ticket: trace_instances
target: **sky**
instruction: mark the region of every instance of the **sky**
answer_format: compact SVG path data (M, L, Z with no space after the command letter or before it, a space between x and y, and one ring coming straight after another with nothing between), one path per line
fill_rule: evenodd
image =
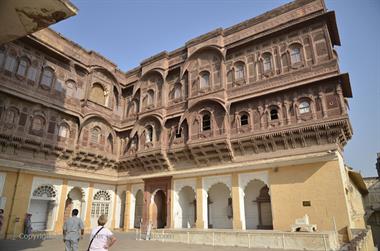
M277 0L111 0L71 0L79 9L79 14L50 27L79 44L86 49L98 52L116 64L121 70L126 71L138 66L143 60L164 50L171 51L184 45L186 41L220 27L226 28L245 20L254 17L288 2ZM353 98L349 100L350 110L349 114L354 134L344 150L345 161L348 165L361 172L363 176L376 176L375 164L376 160L376 153L380 151L380 20L380 0L325 0L327 8L335 11L342 46L337 47L341 72L349 72L353 94Z

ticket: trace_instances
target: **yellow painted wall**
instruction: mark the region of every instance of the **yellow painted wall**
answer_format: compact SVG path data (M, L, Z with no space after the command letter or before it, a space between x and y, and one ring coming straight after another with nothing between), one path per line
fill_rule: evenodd
M328 162L316 163L304 165L292 166L278 168L278 171L270 171L269 178L272 207L273 223L275 230L284 230L289 231L292 224L294 224L296 218L300 218L307 214L311 224L317 224L318 230L334 230L333 218L335 218L337 229L344 236L347 231L346 227L349 225L348 210L344 193L344 188L338 161L330 161ZM303 201L311 201L311 207L303 206Z
M349 211L351 215L353 224L352 228L357 228L364 229L366 228L366 224L364 218L365 211L364 208L362 196L358 189L352 181L350 179L350 188L346 191L349 202L350 211L349 209Z
M5 211L6 211L5 218L5 222L3 226L2 233L2 237L12 238L14 233L18 234L23 232L23 224L27 210L28 210L30 193L32 186L33 179L33 175L22 172L7 172L7 174L4 189L4 195L7 199ZM20 218L19 223L15 223L16 216ZM3 235L6 231L6 236Z
M17 173L15 172L10 172L4 171L0 169L1 171L6 173L5 183L3 188L3 192L2 197L3 195L6 199L6 203L4 211L4 220L2 228L0 232L0 239L4 238L8 224L12 200L14 192L17 175Z

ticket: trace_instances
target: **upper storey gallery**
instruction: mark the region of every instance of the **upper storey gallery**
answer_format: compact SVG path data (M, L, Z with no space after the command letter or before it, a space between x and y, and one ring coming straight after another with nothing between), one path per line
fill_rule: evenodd
M298 0L226 29L218 29L189 41L183 47L171 52L163 52L145 60L138 67L127 72L122 72L111 62L95 52L88 51L51 30L46 29L0 47L0 82L1 92L20 98L45 109L55 110L41 115L41 135L50 135L51 139L60 138L53 135L56 131L60 137L67 130L70 134L70 144L76 142L83 147L98 148L102 151L119 149L110 151L120 156L134 155L137 150L165 148L174 141L181 142L240 133L257 134L273 129L297 126L302 122L332 119L343 115L346 120L346 98L351 95L347 76L339 72L338 61L334 46L340 44L334 12L327 12L323 0ZM233 151L242 153L241 139L231 142L233 149L227 144L227 156ZM31 110L32 105L18 109L29 113L30 124L33 128L35 112ZM0 105L5 111L10 109L13 101L2 99ZM262 142L258 138L257 153L268 148L267 140ZM65 130L49 128L47 121L65 125ZM343 144L350 136L350 132L338 138ZM306 140L300 139L297 144L305 145ZM336 136L342 132L338 127ZM350 130L347 123L344 130ZM107 141L109 146L103 147Z
M226 29L218 29L190 41L183 47L169 53L164 52L143 61L139 67L126 73L117 69L116 65L94 52L89 52L51 30L45 30L0 47L0 55L1 85L12 91L18 91L43 103L62 107L82 117L95 113L104 117L114 126L120 129L133 125L138 115L158 109L157 113L164 117L183 113L188 107L202 99L218 99L225 104L266 94L280 88L293 86L295 82L308 79L311 75L315 78L325 78L339 73L334 45L339 43L333 12L326 13L323 1L302 0L290 3L257 17Z

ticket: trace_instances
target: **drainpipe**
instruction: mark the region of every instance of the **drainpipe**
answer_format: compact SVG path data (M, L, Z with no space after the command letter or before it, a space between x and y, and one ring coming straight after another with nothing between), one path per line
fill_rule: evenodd
M8 237L9 230L12 220L12 211L13 213L15 199L17 186L19 185L19 178L21 171L22 170L18 169L17 174L16 181L14 186L13 197L12 195L11 205L9 213L9 218L7 226L5 232L5 239L9 238ZM16 221L14 227L14 229L16 225ZM14 230L13 233L14 235ZM17 219L17 216L16 217Z

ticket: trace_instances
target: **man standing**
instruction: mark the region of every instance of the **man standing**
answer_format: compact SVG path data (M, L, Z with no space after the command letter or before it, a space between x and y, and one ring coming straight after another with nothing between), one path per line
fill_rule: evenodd
M72 209L72 217L68 218L64 224L63 229L63 239L65 243L66 249L64 250L69 251L78 251L79 241L80 237L83 236L84 232L84 225L82 220L78 217L77 218L78 213L78 209L74 209L73 211Z

